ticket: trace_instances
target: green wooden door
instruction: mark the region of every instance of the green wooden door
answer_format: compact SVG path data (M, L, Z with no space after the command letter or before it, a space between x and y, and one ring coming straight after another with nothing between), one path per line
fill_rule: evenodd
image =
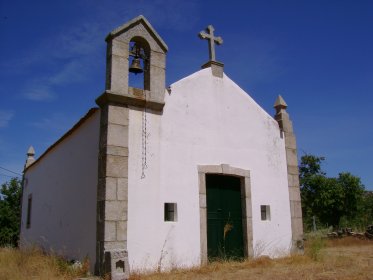
M244 257L243 242L242 217L241 195L240 178L231 176L206 174L207 205L207 232L208 254L209 260L219 259L241 259Z

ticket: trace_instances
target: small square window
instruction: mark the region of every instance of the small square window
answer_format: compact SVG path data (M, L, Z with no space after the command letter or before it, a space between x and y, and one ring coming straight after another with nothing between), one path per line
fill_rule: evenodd
M165 203L164 206L164 221L177 221L177 204L175 203Z
M268 205L261 205L261 219L262 221L266 220L270 220L270 206Z

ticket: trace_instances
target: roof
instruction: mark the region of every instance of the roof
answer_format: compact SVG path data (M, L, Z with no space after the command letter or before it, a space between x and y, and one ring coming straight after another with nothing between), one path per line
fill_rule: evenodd
M168 47L161 37L160 36L155 30L149 22L143 15L139 15L139 16L131 20L110 32L107 36L105 40L107 41L111 40L116 37L125 32L129 29L138 24L141 22L146 28L155 40L166 53L168 51Z
M57 146L65 139L73 133L83 124L93 115L100 109L96 107L95 108L91 108L77 123L60 138L46 150L40 157L27 167L25 168L24 172L26 172L29 168L33 166L40 161L50 152Z

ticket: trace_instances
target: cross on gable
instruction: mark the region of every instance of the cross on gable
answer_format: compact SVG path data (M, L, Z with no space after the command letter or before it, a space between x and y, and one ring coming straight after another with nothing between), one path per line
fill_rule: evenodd
M215 43L219 45L220 45L223 43L223 39L219 36L220 37L214 37L214 30L215 30L212 25L210 25L206 28L206 32L202 31L199 33L199 37L202 39L204 39L208 40L209 46L209 57L210 61L216 61L215 58Z

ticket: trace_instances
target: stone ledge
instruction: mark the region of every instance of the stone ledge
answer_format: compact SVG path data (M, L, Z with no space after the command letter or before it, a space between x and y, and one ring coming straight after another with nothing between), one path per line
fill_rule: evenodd
M129 94L121 94L115 93L109 90L106 90L103 94L96 99L96 104L102 108L105 104L116 104L127 105L125 106L131 105L137 107L144 108L144 107L155 110L156 111L162 111L165 104L164 102L160 102L153 99L149 99L145 100L143 97L131 95Z

